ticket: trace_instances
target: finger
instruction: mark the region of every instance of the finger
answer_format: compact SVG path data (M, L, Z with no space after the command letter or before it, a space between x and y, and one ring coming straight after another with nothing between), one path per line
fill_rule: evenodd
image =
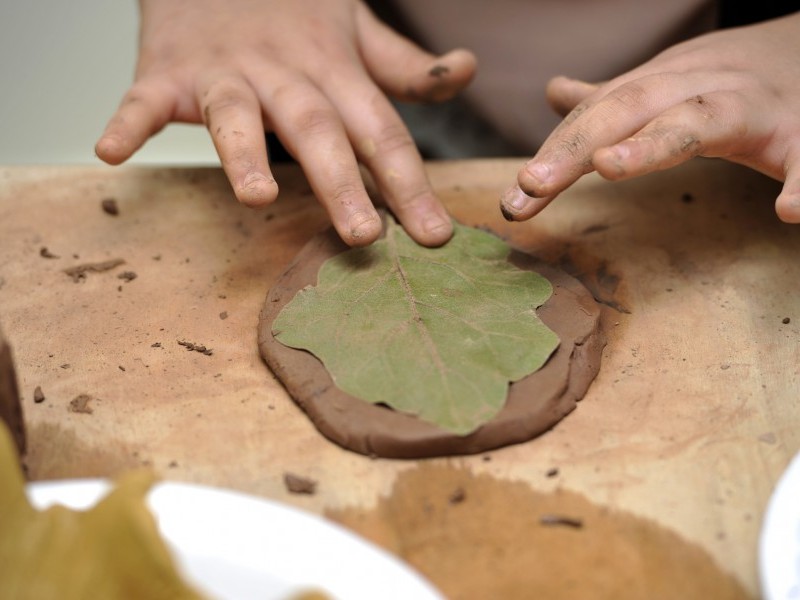
M592 156L596 150L631 136L657 115L685 99L687 89L696 90L695 93L705 93L708 83L702 72L693 75L662 74L643 77L600 92L581 103L571 112L544 143L536 156L521 169L518 175L518 185L528 195L541 198L556 195L573 183L582 175L592 170Z
M739 156L748 154L747 148L751 142L746 141L743 134L747 131L748 139L757 140L761 137L756 125L760 119L750 117L748 104L738 94L724 93L711 93L692 97L668 109L632 136L612 146L598 149L593 156L593 165L602 176L612 180L621 180L676 166L696 156L725 157L734 160Z
M95 152L100 159L110 164L115 165L122 163L135 153L150 137L160 131L170 121L176 106L176 94L171 87L160 82L143 80L134 84L123 98L117 110L108 123L103 133L95 145Z
M518 185L513 185L503 193L500 199L500 210L504 218L508 221L522 221L530 218L542 211L556 196L550 196L543 198L535 198L528 195L523 192Z
M407 128L388 100L363 73L353 73L345 79L352 83L347 86L333 86L325 90L341 114L352 143L362 161L372 174L387 204L412 238L420 244L428 246L438 246L449 240L453 232L452 222L445 209L432 190L420 154Z
M359 4L356 15L360 55L370 75L380 88L399 100L423 102L438 102L452 98L468 84L474 76L476 67L476 58L470 51L463 49L453 50L441 56L437 56L425 51L381 22L365 5Z
M546 97L549 104L559 115L565 116L571 111L580 103L584 101L599 89L599 85L561 76L552 78L547 84L546 89Z
M797 149L787 162L785 178L783 188L776 201L776 213L781 220L787 223L800 224L800 149Z
M197 85L197 99L204 122L210 133L224 170L239 201L251 207L261 207L275 200L278 194L278 187L269 168L263 122L261 116L261 107L255 93L246 80L236 74L216 73L204 77Z
M256 91L278 137L286 148L300 163L316 196L325 207L335 228L344 242L352 246L368 245L377 239L382 229L380 218L372 204L364 186L356 159L340 117L334 108L318 89L308 81L291 75L264 70L257 79ZM280 85L269 87L265 82L282 81Z
M744 164L778 179L785 173L775 171L774 167L760 157L760 150L774 134L772 122L759 118L762 108L738 94L727 92L717 92L694 96L670 108L649 123L633 136L609 147L598 149L594 154L593 163L598 172L608 179L625 179L673 167L696 156L719 157Z

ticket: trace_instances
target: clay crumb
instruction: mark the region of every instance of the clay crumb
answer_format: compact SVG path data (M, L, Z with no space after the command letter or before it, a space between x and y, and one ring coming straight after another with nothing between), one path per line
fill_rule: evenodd
M583 528L583 520L578 518L571 517L553 514L545 514L540 517L539 523L544 526L563 526L575 529L579 529Z
M94 263L85 263L64 269L64 273L71 277L76 284L86 278L88 273L97 273L110 270L124 263L124 259L118 258Z
M89 394L80 394L70 401L68 408L69 411L73 413L86 414L92 414L93 410L88 403L94 399Z
M461 487L454 490L449 496L448 500L451 505L455 505L464 502L466 498L466 494L465 490Z
M225 311L219 313L219 318L222 320L224 320L228 318L228 313Z
M210 356L213 354L213 350L201 344L194 344L196 343L180 340L178 340L177 343L185 348L189 351L193 351L201 353L205 355Z
M43 246L42 248L41 246L39 253L41 257L48 259L56 259L60 258L60 256L53 254L48 248Z
M135 272L131 271L125 271L116 276L120 279L124 280L125 282L129 282L137 278L137 274Z
M311 495L315 494L316 490L317 482L309 478L303 477L286 471L283 476L284 484L286 488L290 493Z
M152 346L150 347L155 348L161 348L162 346L160 342L156 342L150 345Z
M726 370L730 369L731 365L727 363L724 363L720 365L720 369L722 370Z
M46 398L42 390L41 386L36 386L33 395L33 401L38 404L44 402Z
M101 201L101 207L104 212L109 215L114 216L119 216L119 208L116 199L112 198L106 198Z
M435 65L428 71L428 75L432 77L440 78L448 74L450 70L447 66L441 65Z
M790 324L791 320L789 317L786 317L782 319L782 323L785 324Z

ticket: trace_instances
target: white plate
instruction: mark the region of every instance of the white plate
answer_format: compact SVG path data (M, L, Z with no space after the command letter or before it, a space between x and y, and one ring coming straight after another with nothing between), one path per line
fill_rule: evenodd
M394 556L336 524L319 516L275 502L231 491L183 483L161 482L151 489L147 501L184 577L209 598L223 600L286 600L294 593L310 589L318 589L338 600L412 599L417 600L445 600L429 583ZM61 482L38 482L27 485L28 496L35 507L42 508L58 503L74 509L89 508L110 489L110 483L100 480L70 480Z
M762 525L759 543L759 567L762 591L765 600L800 600L800 454L797 454L779 481L769 502Z

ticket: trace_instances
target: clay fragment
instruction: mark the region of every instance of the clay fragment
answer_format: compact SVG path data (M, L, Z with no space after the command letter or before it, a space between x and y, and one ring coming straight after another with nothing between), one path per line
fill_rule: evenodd
M64 273L71 277L76 283L86 278L88 273L97 273L110 270L124 263L124 259L118 258L100 262L80 264L70 268L64 269Z
M288 472L286 472L283 477L285 488L291 493L313 495L316 491L317 481Z
M415 458L476 453L529 440L548 430L573 410L598 372L605 340L600 325L600 307L591 294L579 281L559 269L543 264L533 257L517 251L511 253L509 260L519 268L536 270L553 284L554 294L537 312L541 320L561 337L561 345L540 370L510 385L506 404L496 417L470 434L463 436L452 434L410 415L366 403L339 390L320 361L308 352L287 347L273 338L272 323L282 309L301 288L315 284L318 270L325 260L347 249L332 229L311 239L268 293L259 319L259 347L263 359L323 435L343 447L365 455L396 458Z
M73 413L84 414L93 414L93 409L89 404L93 399L89 394L80 394L71 400L68 407L68 410Z
M106 198L101 201L101 207L104 213L115 216L119 215L119 210L118 205L116 199L112 198Z
M42 386L36 386L35 391L34 389L33 399L35 403L40 403L44 402L46 398L41 387Z

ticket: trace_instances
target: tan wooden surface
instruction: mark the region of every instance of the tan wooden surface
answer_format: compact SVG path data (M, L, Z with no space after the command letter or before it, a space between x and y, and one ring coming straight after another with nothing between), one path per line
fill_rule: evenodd
M164 478L224 486L287 502L315 512L371 507L389 493L399 473L416 467L415 461L374 460L341 449L320 436L260 360L256 344L256 319L269 286L311 235L327 227L328 220L296 167L276 169L282 198L263 213L237 206L220 169L21 167L0 169L0 322L13 348L28 427L30 477L39 479L109 476L140 464L151 464ZM439 460L499 480L522 481L539 491L563 489L580 493L596 504L651 519L701 547L756 596L756 543L763 511L775 482L800 445L800 227L781 224L772 211L779 184L748 170L720 162L700 160L670 171L616 185L589 175L534 220L524 224L508 224L499 216L497 197L514 176L521 159L430 163L430 178L456 219L468 224L489 227L515 244L577 273L603 302L609 339L599 376L576 411L540 439L480 456ZM74 283L64 268L118 258L125 264ZM286 471L318 481L314 495L289 494L282 481ZM91 413L70 411L70 401L88 393ZM120 215L111 216L100 209L103 198L116 198ZM212 355L188 351L179 340L212 348ZM33 403L34 387L41 386L46 401ZM131 282L118 277L126 270L137 275ZM543 475L557 466L559 477Z

